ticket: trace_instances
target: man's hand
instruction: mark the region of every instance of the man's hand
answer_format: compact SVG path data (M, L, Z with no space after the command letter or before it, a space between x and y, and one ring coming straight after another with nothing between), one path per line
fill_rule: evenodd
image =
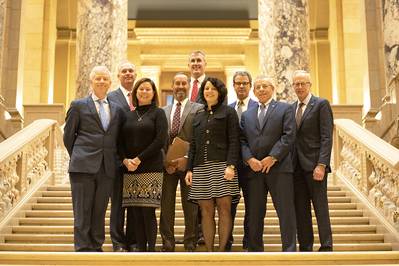
M316 166L313 172L313 179L316 181L322 181L324 179L325 173L325 166L319 164L319 165Z
M247 162L250 167L254 172L258 172L261 171L263 166L262 165L261 161L258 160L253 157L249 159L248 158Z
M269 156L265 157L265 158L261 160L262 168L262 173L267 173L269 172L271 167L275 164L276 160L275 158L271 156Z
M187 171L185 178L186 185L191 186L192 184L192 173L191 171Z
M171 162L176 162L177 166L176 165L177 169L177 170L182 171L182 172L186 170L187 168L187 163L188 159L184 157L182 157L177 159L176 159Z

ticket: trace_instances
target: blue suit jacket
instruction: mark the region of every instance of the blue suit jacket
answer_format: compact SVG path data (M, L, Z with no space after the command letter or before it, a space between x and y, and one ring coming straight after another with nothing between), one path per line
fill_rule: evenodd
M119 88L117 89L112 91L108 93L107 98L109 100L113 102L114 102L121 107L121 109L125 111L126 112L130 111L130 108L128 103L121 89Z
M246 161L253 157L260 160L268 156L273 156L278 160L269 173L278 172L293 172L291 155L290 153L295 137L295 123L294 114L290 105L285 103L272 100L269 105L264 121L264 125L259 125L258 118L258 108L260 107L250 109L243 113L241 119L241 127L242 131L241 138L241 147L243 160Z
M327 99L320 98L312 95L308 104L303 114L300 125L297 129L295 146L294 161L295 163L299 163L302 169L306 171L313 171L317 164L321 163L327 166L325 170L330 171L330 162L332 145L333 123L333 116L331 107ZM298 102L293 103L293 110L295 113ZM296 121L292 122L296 125Z
M103 161L106 175L114 179L117 161L117 139L122 120L124 116L122 110L113 102L109 101L110 113L111 117L109 125L106 131L103 128L93 100L91 96L73 101L67 113L63 139L66 148L70 156L69 172L84 173L94 174L98 172Z

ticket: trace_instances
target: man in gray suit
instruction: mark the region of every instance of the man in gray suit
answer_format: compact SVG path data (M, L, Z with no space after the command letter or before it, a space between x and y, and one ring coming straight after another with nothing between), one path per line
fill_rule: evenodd
M123 116L121 109L116 105L107 100L106 95L111 83L110 71L104 66L95 66L90 74L92 94L87 97L73 101L67 113L64 131L64 143L70 156L69 171L71 187L74 218L74 242L75 250L88 252L101 251L105 236L104 224L106 210L116 174L117 150L117 139Z
M267 194L270 192L279 220L281 234L282 246L282 251L296 251L296 229L293 188L293 171L290 151L295 139L294 115L290 104L275 101L272 97L274 93L274 86L271 78L263 77L259 77L255 80L254 87L254 93L259 101L258 107L250 109L243 113L241 119L242 136L241 143L241 147L243 160L247 162L251 170L248 176L248 187L247 191L248 195L249 210L248 241L248 251L264 251L263 239L264 223L264 219L266 212Z
M294 179L295 205L297 220L297 226L299 247L300 251L313 251L313 244L314 240L311 210L311 202L312 202L318 226L319 237L321 245L319 251L333 251L333 243L329 212L327 193L327 177L329 172L331 172L330 163L332 146L333 124L333 116L331 107L328 100L314 96L310 92L311 85L310 75L307 71L299 70L294 72L293 77L293 86L299 100L293 104L296 117L294 124L297 128L297 130L294 153Z
M116 252L135 251L136 247L136 239L133 226L134 222L133 210L132 207L122 208L122 192L123 182L122 169L119 168L118 176L115 179L111 200L110 232L110 234L113 246L113 251ZM119 88L108 93L108 98L111 102L115 102L117 104L126 112L128 112L135 109L132 103L132 92L135 79L137 75L135 65L129 62L122 62L118 68L118 78L120 82ZM125 220L125 208L126 210L126 235L124 230Z
M186 251L194 251L196 246L197 238L196 232L198 209L197 205L188 201L188 187L185 182L187 158L185 156L169 162L165 162L165 168L166 172L163 179L160 222L160 231L163 242L163 246L162 250L169 252L174 251L175 247L174 226L176 190L180 180L181 199L184 215L185 226L184 237L184 247ZM192 121L197 111L204 106L194 102L190 102L188 98L189 80L185 74L181 73L177 73L174 77L173 82L174 103L163 108L168 120L168 136L167 145L169 146L176 136L188 142L192 139ZM167 152L168 147L164 148Z

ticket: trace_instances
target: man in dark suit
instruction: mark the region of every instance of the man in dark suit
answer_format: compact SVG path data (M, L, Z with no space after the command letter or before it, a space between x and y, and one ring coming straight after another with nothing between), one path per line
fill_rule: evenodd
M237 96L237 100L229 105L235 109L240 120L243 112L247 111L249 109L258 107L258 103L250 98L249 95L252 83L252 78L249 72L245 71L237 71L233 76L233 83L235 91ZM237 166L238 177L239 185L242 190L244 198L245 211L244 220L244 235L242 241L242 245L243 249L248 249L248 208L247 195L248 197L247 188L247 176L250 170L250 169L240 158L240 160ZM233 237L234 222L236 214L238 203L236 204L232 204L231 208L232 222L232 231L229 240L226 245L226 251L230 251L234 240Z
M283 251L296 251L296 231L295 212L293 198L293 171L290 151L292 147L295 137L294 114L290 105L282 102L277 102L272 99L274 92L274 87L271 79L266 77L258 77L254 84L254 94L259 99L259 104L258 108L252 108L242 114L241 121L242 134L241 141L241 147L243 160L247 162L251 169L248 178L249 228L248 235L248 251L264 251L263 241L264 219L266 213L267 193L270 192L279 219Z
M136 247L136 239L133 226L134 226L134 220L132 207L122 208L122 193L123 181L122 168L119 168L118 176L115 178L114 187L111 198L110 234L113 246L113 251L118 252L135 251ZM117 104L126 112L134 109L132 102L132 92L135 79L137 75L135 65L129 62L122 62L118 68L118 77L120 84L118 88L108 93L108 100ZM126 235L124 229L125 225L125 211L126 213Z
M333 121L333 115L329 102L325 99L313 96L310 92L311 85L310 74L304 70L294 71L293 78L293 85L295 92L298 97L298 101L293 104L296 116L294 124L297 128L297 135L294 147L294 179L295 205L297 220L297 226L299 247L300 251L313 251L313 244L314 240L311 210L311 203L312 201L317 221L320 241L321 245L319 251L332 251L333 245L327 194L327 176L330 171L330 161L332 145Z
M198 205L188 201L188 193L189 189L185 182L187 158L183 157L165 163L166 172L163 179L161 207L160 222L160 232L162 237L163 245L162 250L169 252L174 251L175 247L174 227L176 191L178 183L180 183L181 200L184 214L185 227L184 236L184 247L186 251L194 251L197 243L197 225ZM174 103L163 108L168 120L168 137L166 151L176 136L189 143L192 137L192 122L195 115L198 110L203 108L203 105L194 102L190 102L188 98L189 80L185 74L181 73L177 73L174 77L173 82Z
M105 214L116 174L117 150L117 139L123 116L121 109L116 105L107 100L106 95L111 83L110 71L104 66L95 66L90 74L92 94L85 98L73 101L67 113L64 131L64 143L70 156L69 171L71 187L74 218L74 243L76 251L102 251L102 247L105 237Z
M206 57L204 52L198 50L192 52L189 57L188 67L190 72L189 88L189 92L188 97L191 102L197 102L201 103L200 94L200 89L204 82L206 78L205 69L207 64L206 61Z

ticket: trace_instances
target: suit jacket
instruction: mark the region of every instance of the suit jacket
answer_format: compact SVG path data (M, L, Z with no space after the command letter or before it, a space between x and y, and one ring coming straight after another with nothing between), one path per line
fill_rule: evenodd
M253 100L250 98L248 102L247 112L250 109L254 108L258 106L258 102ZM234 102L228 105L235 109L235 107L237 103L237 101Z
M332 145L333 123L333 116L331 107L327 99L320 98L312 95L308 104L304 112L299 127L297 128L294 157L295 156L294 163L299 163L302 169L306 171L313 171L317 164L320 163L326 165L326 171L330 171L330 162ZM297 108L298 102L293 103L293 111L295 112ZM294 119L294 123L296 127L296 123Z
M238 117L234 109L229 106L220 103L216 106L212 106L212 112L203 110L197 113L193 122L193 136L190 143L189 159L188 164L188 169L192 170L193 167L204 163L205 145L207 148L207 159L210 161L226 161L228 165L237 165L239 157L239 130Z
M181 116L178 134L177 136L182 139L188 142L190 142L192 137L192 133L193 125L192 127L193 120L195 115L198 111L203 109L203 105L195 102L191 102L188 100L182 112L183 112ZM170 105L163 107L163 109L166 115L168 123L168 140L167 145L168 147L169 141L169 137L172 124L171 117L171 115L173 104L170 104ZM165 151L167 151L167 146L166 148Z
M105 171L109 177L114 178L115 174L117 153L117 138L122 121L124 118L122 110L114 102L109 101L110 113L111 116L109 125L106 131L103 128L92 97L87 97L73 101L67 113L63 139L66 148L70 156L69 172L94 174L98 172L103 162Z
M121 107L123 111L127 112L130 111L130 108L128 103L120 87L117 89L112 91L108 93L107 97L110 101L114 102Z
M277 159L277 163L271 168L271 172L293 172L292 163L290 152L295 139L295 123L294 114L290 105L285 103L272 100L269 105L264 121L263 125L259 125L258 118L258 108L260 107L250 109L243 113L241 117L241 127L242 131L241 138L241 148L243 160L246 161L253 157L259 160L271 155Z

